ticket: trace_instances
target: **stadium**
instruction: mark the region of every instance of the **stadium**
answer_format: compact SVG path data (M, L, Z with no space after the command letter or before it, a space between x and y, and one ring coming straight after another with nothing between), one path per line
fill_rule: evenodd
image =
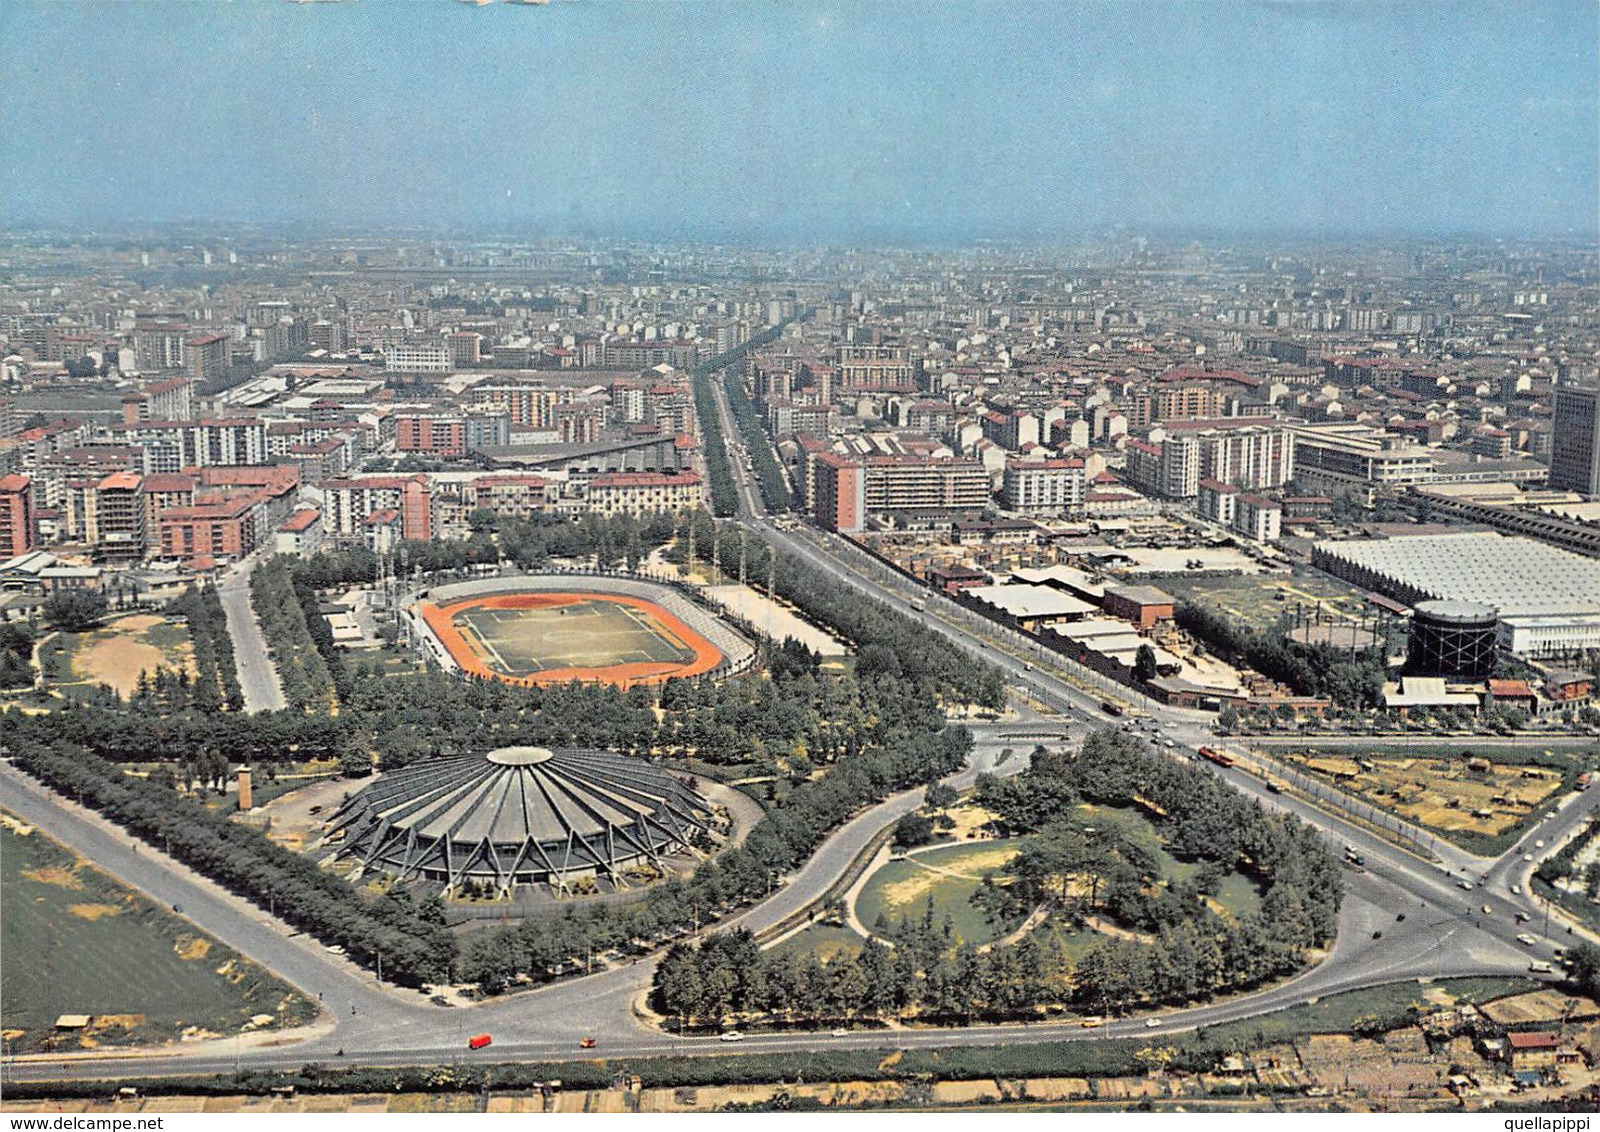
M542 883L563 891L577 880L595 877L625 887L627 870L643 865L661 866L666 858L689 847L708 827L712 806L683 779L645 761L609 751L508 746L483 755L431 760L390 772L350 797L332 817L327 837L340 857L399 879L441 882L448 893L468 881L490 886L500 895L508 895L519 885Z
M624 689L683 677L730 675L747 669L755 659L754 647L669 586L633 578L549 575L462 583L422 592L406 610L408 625L419 648L443 669L523 685L548 685L580 680L609 683Z

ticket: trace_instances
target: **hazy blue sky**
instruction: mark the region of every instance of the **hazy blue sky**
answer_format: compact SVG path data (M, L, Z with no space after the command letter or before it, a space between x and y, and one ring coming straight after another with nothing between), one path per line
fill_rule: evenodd
M480 227L484 229L791 239L1060 235L1112 224L1264 230L1591 233L1597 213L1597 7L1593 0L1535 3L1304 0L1067 4L558 0L547 7L371 0L355 4L0 1L0 222L104 225L187 218Z

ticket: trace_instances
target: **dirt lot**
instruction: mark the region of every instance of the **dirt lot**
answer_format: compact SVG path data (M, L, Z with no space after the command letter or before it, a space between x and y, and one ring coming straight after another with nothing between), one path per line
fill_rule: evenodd
M72 674L75 679L92 684L106 683L126 697L136 689L141 672L154 673L158 668L181 669L194 675L192 647L183 627L166 624L161 617L150 615L136 615L122 618L88 634L77 636L77 646L72 658Z
M1440 831L1465 831L1492 837L1520 826L1543 801L1560 788L1563 774L1554 768L1496 763L1487 759L1435 758L1403 756L1381 757L1354 752L1334 754L1277 751L1281 756L1337 783L1344 789L1393 810L1408 819Z

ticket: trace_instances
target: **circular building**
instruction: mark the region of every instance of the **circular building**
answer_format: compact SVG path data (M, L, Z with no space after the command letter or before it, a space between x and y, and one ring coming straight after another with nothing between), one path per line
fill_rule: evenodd
M1432 600L1419 603L1414 607L1409 633L1407 670L1420 675L1445 676L1468 680L1481 680L1490 675L1495 666L1497 619L1496 610L1489 606L1464 601Z
M507 747L476 756L431 760L393 771L351 796L333 817L328 837L345 834L338 854L401 879L416 878L441 882L450 890L471 879L508 894L517 884L546 883L559 890L578 878L604 877L621 884L621 871L643 862L656 862L684 848L710 818L710 804L682 778L635 758L604 750Z

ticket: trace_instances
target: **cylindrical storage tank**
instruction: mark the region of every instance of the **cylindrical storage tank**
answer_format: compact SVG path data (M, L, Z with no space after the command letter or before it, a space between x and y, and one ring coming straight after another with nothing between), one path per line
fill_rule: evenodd
M1414 607L1409 636L1407 670L1418 675L1442 676L1466 680L1481 680L1492 674L1495 665L1497 614L1492 607L1463 601L1435 600L1419 603Z

